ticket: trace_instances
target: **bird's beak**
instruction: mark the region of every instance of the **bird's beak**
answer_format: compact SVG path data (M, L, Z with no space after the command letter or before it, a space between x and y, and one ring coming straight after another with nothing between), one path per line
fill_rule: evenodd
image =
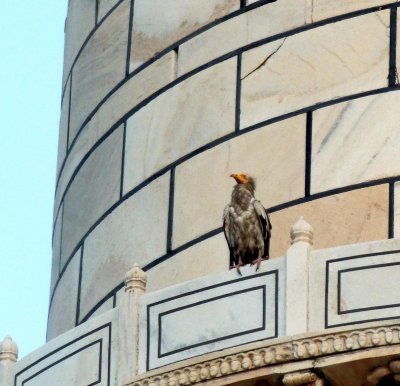
M230 177L234 178L237 184L238 182L238 184L241 183L241 181L238 174L231 174Z

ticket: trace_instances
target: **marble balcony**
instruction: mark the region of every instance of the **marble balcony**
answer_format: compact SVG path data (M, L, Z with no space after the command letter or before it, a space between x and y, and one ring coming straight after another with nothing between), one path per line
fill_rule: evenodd
M369 242L317 250L313 248L313 228L302 218L291 227L291 244L285 255L263 262L258 272L251 266L242 267L242 277L234 270L205 276L155 291L146 293L147 281L151 279L136 264L126 275L124 292L116 307L51 340L45 345L17 362L1 354L11 346L8 339L0 348L0 373L6 375L0 386L16 385L37 386L56 382L60 386L109 385L147 386L205 384L210 385L292 385L335 386L380 385L381 380L395 378L400 371L400 363L397 359L400 342L400 296L397 288L400 277L400 240L396 239Z

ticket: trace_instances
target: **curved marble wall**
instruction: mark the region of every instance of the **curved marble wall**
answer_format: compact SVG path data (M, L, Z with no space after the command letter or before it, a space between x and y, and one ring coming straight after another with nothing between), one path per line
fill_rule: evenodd
M221 213L229 198L233 183L228 177L232 171L246 171L256 176L258 181L257 195L270 210L273 224L272 257L284 254L289 244L289 227L301 214L315 227L315 247L319 248L394 237L400 233L397 222L400 169L400 95L396 66L400 52L397 48L397 2L370 0L351 1L305 0L150 0L70 0L67 20L57 182L55 198L52 278L48 330L48 340L117 304L124 274L136 262L148 272L150 291L207 274L227 270L228 253L221 227Z

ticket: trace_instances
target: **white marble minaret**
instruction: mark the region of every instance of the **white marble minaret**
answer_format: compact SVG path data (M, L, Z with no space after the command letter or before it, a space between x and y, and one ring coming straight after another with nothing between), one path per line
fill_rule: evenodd
M271 385L352 385L390 383L396 372L399 339L400 299L396 285L400 278L400 256L398 207L400 172L400 94L396 67L400 51L397 47L397 2L380 0L339 1L317 0L70 0L65 29L65 55L54 217L53 255L47 345L14 365L14 385L139 385L238 384L255 385L258 380ZM257 177L257 196L270 211L273 228L270 261L263 263L259 274L245 268L243 278L228 270L229 255L221 226L222 211L230 196L233 172L246 172ZM127 271L138 287L123 284Z

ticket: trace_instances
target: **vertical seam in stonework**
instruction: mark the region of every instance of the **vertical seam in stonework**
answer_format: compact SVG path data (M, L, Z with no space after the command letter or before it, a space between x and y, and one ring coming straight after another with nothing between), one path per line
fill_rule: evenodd
M167 241L166 250L169 254L172 250L173 224L174 208L175 183L175 168L172 168L170 172L170 179L169 200L168 212L167 235Z
M59 252L58 273L58 277L59 279L62 270L61 269L61 264L62 246L62 237L63 229L64 211L64 202L62 205L61 217L60 234L60 241Z
M120 185L120 193L119 198L121 201L121 199L123 195L124 175L125 163L125 155L126 137L127 123L126 121L124 122L123 135L122 151L121 158L121 166Z
M178 73L179 69L178 68L179 50L179 46L178 46L174 48L173 51L175 54L173 60L174 58L173 64L174 68L173 73L173 80L176 80L178 77Z
M241 79L242 57L242 53L239 53L237 57L237 66L236 87L236 97L235 104L236 102L235 111L235 131L239 131L240 130L240 126L241 98Z
M97 25L98 24L99 8L99 0L95 0L95 29Z
M67 127L66 146L66 154L64 158L66 159L68 155L69 151L69 146L70 126L71 116L72 96L72 90L73 74L71 70L70 77L69 97L68 100L68 110ZM61 173L61 168L60 171L59 173Z
M392 87L398 84L398 79L396 58L397 54L397 6L390 8L390 42L389 63L388 86Z
M81 251L80 255L79 260L80 258L79 267L78 286L77 300L76 311L75 326L79 326L80 310L81 291L82 275L83 258L84 250L84 243L82 243L80 253Z
M129 18L128 23L128 36L127 45L126 66L125 77L126 79L129 75L131 55L132 45L132 38L133 26L134 10L135 0L129 0L131 1L130 6Z
M311 195L311 178L312 156L312 125L313 111L306 112L306 135L305 158L305 186L304 193L307 198Z
M394 183L393 181L389 183L389 190L388 195L389 193L388 212L388 237L389 239L394 238L394 210L395 190L395 181Z

